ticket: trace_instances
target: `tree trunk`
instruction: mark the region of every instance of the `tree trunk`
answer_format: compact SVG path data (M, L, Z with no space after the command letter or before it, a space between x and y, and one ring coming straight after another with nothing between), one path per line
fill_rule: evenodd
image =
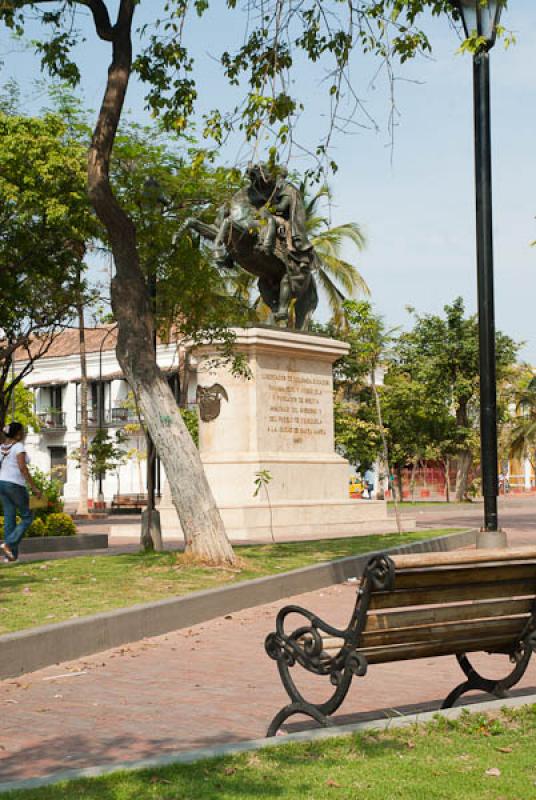
M112 306L118 325L117 358L139 403L147 426L168 477L172 497L185 537L186 551L211 563L234 563L235 558L203 469L199 454L184 424L172 392L157 366L153 337L154 324L147 285L140 266L136 243L136 231L132 220L119 205L111 189L109 177L109 162L123 106L132 64L132 22L136 0L121 0L116 25L112 29L113 52L105 94L93 136L88 158L89 194L98 216L108 232L116 269L112 284Z
M382 446L383 459L388 477L388 485L391 489L394 505L396 525L398 533L402 534L402 527L400 513L397 499L395 495L394 488L391 478L391 474L389 462L389 454L382 413L381 404L375 380L375 371L373 367L370 374L371 386L375 402L376 411Z
M415 500L416 476L417 471L420 460L417 454L413 460L410 482L410 486L412 498L412 501L414 504Z
M87 363L85 341L85 330L84 307L81 298L77 307L79 326L79 341L81 374L80 387L80 457L79 461L80 477L79 499L77 510L77 516L88 517L88 448L89 444L88 423L88 394Z
M471 450L467 449L460 449L456 455L457 459L456 486L456 501L461 502L467 498L468 482L469 471L472 463L472 455ZM466 400L461 400L456 411L456 419L457 429L467 431L470 426L468 408L468 404Z
M469 473L472 463L472 453L467 449L466 451L462 451L457 454L456 492L456 499L459 503L466 499L467 494Z
M399 502L402 503L403 501L403 476L401 464L397 463L395 466L395 470L397 479L398 495Z

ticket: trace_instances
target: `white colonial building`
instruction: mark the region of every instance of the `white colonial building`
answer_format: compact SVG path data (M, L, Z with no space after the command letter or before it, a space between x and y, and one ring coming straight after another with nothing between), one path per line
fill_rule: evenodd
M33 391L35 411L42 425L38 432L30 431L27 438L28 451L34 465L58 478L63 484L65 500L73 502L78 499L80 478L77 462L73 457L80 446L80 388L81 374L79 330L74 328L63 332L55 339L46 355L37 360L33 369L24 380L24 385ZM114 326L86 329L89 433L91 439L100 428L113 434L120 429L129 437L123 446L128 453L125 463L115 472L107 472L102 487L105 500L109 503L117 493L144 493L146 489L146 444L129 388L115 356L116 330ZM184 354L176 342L166 343L159 342L157 348L158 365L167 376L171 388L179 402L180 388L179 370ZM97 486L90 482L90 497L97 497ZM25 362L17 361L16 367L19 371ZM157 474L157 491L159 487L159 468Z

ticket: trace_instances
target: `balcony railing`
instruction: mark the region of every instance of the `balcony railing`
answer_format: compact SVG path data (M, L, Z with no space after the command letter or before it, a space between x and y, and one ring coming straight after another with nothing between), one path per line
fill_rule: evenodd
M66 416L65 412L53 410L55 411L41 412L37 415L42 427L41 428L42 433L62 430L66 430Z
M126 424L138 423L138 418L135 412L131 409L120 407L113 407L111 408L106 408L102 410L102 425L108 427L120 426ZM91 406L88 410L88 424L90 428L98 428L101 422L99 418L99 409ZM77 408L77 427L81 427L81 409Z

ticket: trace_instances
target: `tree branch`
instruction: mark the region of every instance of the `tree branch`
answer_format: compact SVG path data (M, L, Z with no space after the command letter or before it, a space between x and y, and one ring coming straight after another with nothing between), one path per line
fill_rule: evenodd
M108 10L104 0L74 0L78 5L82 5L90 9L92 13L96 31L99 37L106 41L113 41L114 35L114 27L112 26ZM28 5L39 5L52 2L57 2L57 0L17 0L13 5L14 11Z
M102 39L106 41L113 41L115 32L114 27L112 27L108 10L103 0L77 0L78 3L87 7L91 10L97 34Z

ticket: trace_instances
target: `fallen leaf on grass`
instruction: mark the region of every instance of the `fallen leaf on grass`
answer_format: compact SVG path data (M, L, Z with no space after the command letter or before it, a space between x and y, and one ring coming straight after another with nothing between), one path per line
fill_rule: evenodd
M233 767L227 767L226 769L225 767L224 773L225 775L230 776L235 774L237 770Z
M500 769L496 768L489 768L489 769L485 771L485 775L489 776L490 777L500 777L501 773Z
M326 779L326 786L327 786L331 788L342 788L341 784L338 783L332 779L328 779L327 781Z
M504 747L500 747L496 748L497 751L503 753L512 753L514 748L506 746Z

